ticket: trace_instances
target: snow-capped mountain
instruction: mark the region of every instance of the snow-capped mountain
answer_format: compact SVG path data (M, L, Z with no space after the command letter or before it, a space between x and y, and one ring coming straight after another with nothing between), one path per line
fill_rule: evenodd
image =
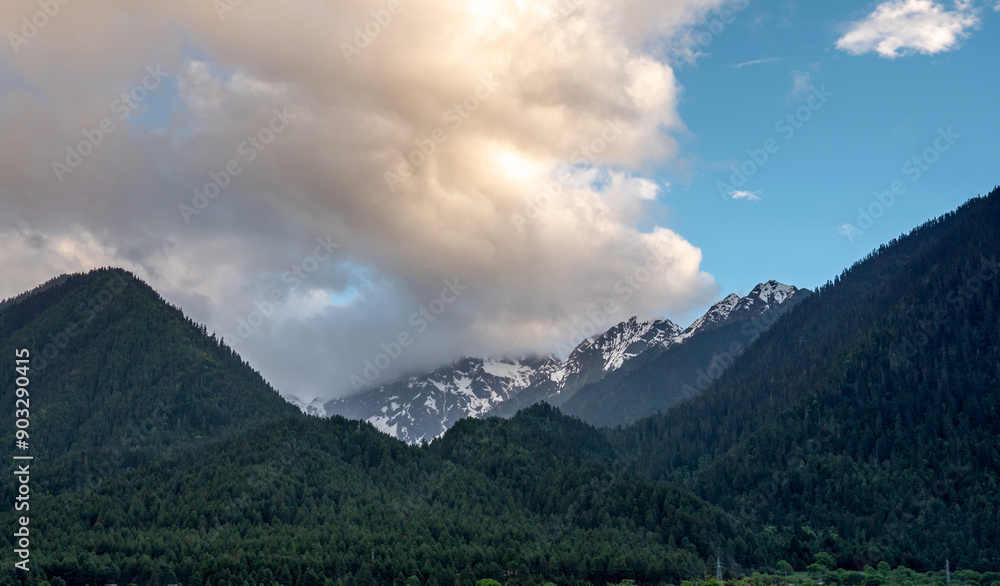
M732 293L713 306L689 327L683 330L668 320L640 320L634 317L617 325L606 332L583 341L570 355L567 360L546 379L541 378L514 397L498 405L491 414L508 417L520 410L541 401L560 407L572 399L581 388L601 380L608 374L619 369L625 362L648 352L666 350L702 333L713 330L726 324L754 319L773 307L783 304L798 293L798 288L772 280L758 285L745 298Z
M653 319L643 320L634 317L618 324L602 334L584 340L572 351L567 359L546 378L541 377L518 395L498 406L492 414L509 416L521 409L543 400L555 406L561 406L579 389L588 384L599 381L610 372L617 370L627 361L652 350L666 349L677 343L682 329L668 319Z
M523 359L515 360L466 358L424 376L413 376L352 397L330 401L325 405L326 413L342 415L348 418L366 420L385 432L409 443L428 441L442 434L458 420L468 417L479 417L490 411L498 404L512 397L541 377L548 377L560 363L555 357L541 359Z
M285 400L299 408L304 414L320 417L327 417L327 413L322 399L316 398L308 404L293 396L286 396Z
M383 431L409 443L437 438L461 418L495 415L508 416L541 400L560 407L584 387L597 382L639 356L651 356L665 351L705 332L736 322L751 320L792 298L800 290L774 281L758 284L745 298L732 294L712 306L708 312L684 330L668 319L641 319L633 317L614 326L605 332L582 341L563 362L555 358L510 360L466 358L426 375L412 376L351 397L330 401L323 406L326 414L368 421Z
M765 283L758 284L748 295L742 298L735 294L731 294L711 307L705 314L691 325L679 336L678 341L682 341L702 331L709 330L736 321L753 318L762 314L773 307L778 306L790 299L799 291L796 287L779 283L772 280Z

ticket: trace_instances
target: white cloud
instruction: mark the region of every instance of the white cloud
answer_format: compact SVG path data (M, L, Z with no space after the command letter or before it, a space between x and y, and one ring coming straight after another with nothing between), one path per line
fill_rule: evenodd
M742 190L730 192L732 199L737 200L759 201L761 199L758 194L761 192L754 192Z
M854 225L849 223L846 223L837 228L837 232L842 235L850 237L855 234L860 234L860 230Z
M950 10L935 0L891 0L877 6L875 10L864 19L851 23L847 31L837 42L836 47L853 55L875 52L882 57L891 59L916 53L931 55L956 49L961 41L969 35L969 31L978 27L980 23L977 9L972 6L971 0L956 0Z
M564 339L573 317L614 294L614 284L654 253L670 261L625 303L621 315L683 314L717 293L713 278L700 269L701 251L669 229L639 230L638 223L662 188L650 181L650 170L677 155L679 83L660 49L674 44L726 0L628 1L588 2L563 19L549 16L562 0L406 3L387 25L372 21L386 0L243 4L221 18L205 0L147 0L127 12L108 7L75 10L53 21L8 63L9 74L23 83L0 88L0 243L7 243L0 272L19 277L0 282L0 297L16 294L58 273L112 264L133 269L172 301L219 333L230 332L276 287L284 292L284 305L238 349L284 392L306 396L333 396L351 390L346 379L409 325L408 317L440 294L443 280L457 278L470 287L386 373L386 377L471 354L547 352ZM170 120L165 131L151 132L135 117L119 125L62 184L54 178L50 164L98 124L117 95L142 81L144 68L160 63L171 77L147 104L153 114ZM177 210L232 160L241 161L241 172L187 225ZM238 146L265 130L274 110L288 107L297 117L248 162ZM567 167L575 174L521 234L511 222ZM281 276L310 258L319 236L343 243L293 291ZM448 131L410 177L390 190L384 173L424 146L439 127ZM0 3L0 22L21 23L24 3ZM471 100L485 72L500 86L486 98ZM449 112L468 99L477 106L449 122ZM337 303L333 292L354 291L350 303ZM344 44L365 45L347 61ZM378 33L357 44L358 30Z

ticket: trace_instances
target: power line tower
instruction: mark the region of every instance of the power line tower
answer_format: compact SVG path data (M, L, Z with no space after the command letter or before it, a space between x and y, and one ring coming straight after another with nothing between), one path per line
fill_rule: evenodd
M720 585L721 586L723 583L721 559L718 555L717 558L717 580Z
M946 584L950 585L951 578L950 565L950 561L946 559Z

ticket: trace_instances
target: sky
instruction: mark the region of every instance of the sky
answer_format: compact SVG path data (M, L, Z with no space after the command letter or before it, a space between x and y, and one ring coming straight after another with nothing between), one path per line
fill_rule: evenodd
M0 133L0 298L10 297L63 273L103 266L126 267L224 339L284 394L305 400L343 396L466 356L520 356L560 352L632 315L666 317L685 327L716 301L770 279L815 289L888 240L993 188L998 181L1000 1L914 0L819 2L732 0L297 0L149 0L95 5L72 0L13 0L0 4Z

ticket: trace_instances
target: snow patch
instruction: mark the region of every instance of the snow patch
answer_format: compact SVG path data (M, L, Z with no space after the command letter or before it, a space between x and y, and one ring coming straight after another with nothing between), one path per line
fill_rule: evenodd
M482 370L486 373L501 378L511 379L517 388L523 388L529 385L534 371L531 367L521 365L519 361L515 361L511 363L502 362L489 359L482 364Z
M372 416L367 421L377 428L378 430L391 436L396 437L396 432L398 424L388 425L389 417Z
M565 378L567 374L566 368L562 368L551 373L550 380L558 384L562 382Z

